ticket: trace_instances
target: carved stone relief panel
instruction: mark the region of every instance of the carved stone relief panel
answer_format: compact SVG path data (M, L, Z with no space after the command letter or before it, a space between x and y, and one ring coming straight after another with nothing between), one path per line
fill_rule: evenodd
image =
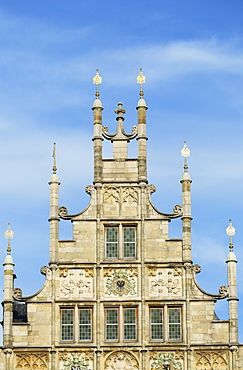
M48 359L47 354L39 353L35 354L31 353L24 353L22 354L16 354L16 369L32 370L36 370L40 369L43 370L48 368L48 364L47 363Z
M213 370L227 370L228 368L227 354L219 351L220 352L197 352L195 356L196 368L196 370L204 370L208 369Z
M85 353L73 352L69 352L65 351L59 353L59 365L60 363L59 369L62 370L92 370L93 368L93 353L89 352Z
M150 369L153 370L163 370L168 368L171 370L183 370L183 366L184 358L183 353L177 351L175 352L168 352L164 353L158 352L151 353L150 358ZM167 366L167 367L164 366L168 365Z
M71 297L73 298L77 298L81 297L85 298L89 298L93 296L93 269L86 268L86 269L59 269L60 291L60 297L67 298Z
M118 352L114 352L107 357L105 361L105 364L104 369L107 370L138 370L139 367L138 362L134 355L132 353L125 351L116 351Z
M104 189L104 204L125 203L137 203L138 201L138 188L129 186L125 187L118 187L111 185L110 186L106 186Z
M118 296L123 297L121 296L133 297L137 295L137 276L138 274L137 269L115 269L105 268L104 270L105 292L105 296L110 297Z
M157 297L182 296L182 272L181 268L174 267L176 268L149 268L149 297Z

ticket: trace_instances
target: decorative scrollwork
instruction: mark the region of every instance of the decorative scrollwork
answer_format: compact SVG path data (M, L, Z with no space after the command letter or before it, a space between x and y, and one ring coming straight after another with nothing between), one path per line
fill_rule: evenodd
M60 208L59 206L59 210L58 214L61 218L67 215L68 215L68 210L65 206L61 206Z
M156 192L156 186L151 184L149 185L147 185L147 189L149 194L151 194L155 192Z
M226 286L220 286L219 291L219 295L221 295L223 297L227 297L229 294L229 288Z
M196 274L201 272L202 270L201 266L197 264L196 264L192 266L193 268L193 270Z
M94 190L94 186L90 185L89 185L87 186L86 186L85 190L87 194L92 195L95 189Z
M13 296L15 299L22 298L22 290L19 288L15 288L13 292Z
M49 267L47 266L42 266L40 270L40 273L43 275L47 275L47 274L49 271Z
M177 204L177 205L174 206L173 210L175 215L182 216L183 214L183 207L182 206Z

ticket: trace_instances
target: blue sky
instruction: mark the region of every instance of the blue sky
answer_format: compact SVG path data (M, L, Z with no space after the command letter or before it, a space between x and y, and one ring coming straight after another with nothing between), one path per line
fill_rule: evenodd
M62 184L60 188L60 204L68 207L70 213L77 213L87 206L90 197L84 193L85 186L93 182L92 157L92 106L95 90L92 79L98 67L104 83L100 86L104 124L115 130L115 116L113 111L121 100L127 111L125 125L127 132L135 124L139 87L135 82L141 66L147 78L144 88L148 111L148 181L157 186L157 191L153 196L154 205L162 212L170 213L175 204L181 203L181 179L183 163L180 152L185 139L191 151L189 170L192 180L192 211L193 261L203 267L197 279L204 290L217 294L219 286L227 284L226 263L229 241L224 231L231 217L237 232L233 240L238 261L238 282L240 327L243 328L243 219L242 215L243 201L243 42L242 1L213 0L173 1L109 1L61 0L38 1L1 0L0 5L0 171L1 216L0 229L1 241L0 255L2 262L6 254L7 242L3 236L9 221L15 234L12 244L12 254L15 262L16 286L22 288L24 296L34 294L42 286L44 278L39 272L41 266L49 263L49 193L48 182L51 175L53 141L57 142L58 175ZM181 220L174 220L170 227L170 237L181 237ZM227 300L216 304L218 317L227 319ZM60 221L60 238L71 238L71 226ZM109 157L112 151L106 145L103 153ZM240 341L243 342L243 329L240 330ZM136 149L131 145L131 157Z

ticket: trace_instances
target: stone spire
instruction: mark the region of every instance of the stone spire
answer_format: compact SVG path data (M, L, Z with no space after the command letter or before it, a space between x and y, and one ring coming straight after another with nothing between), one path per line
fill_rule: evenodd
M235 253L233 251L233 237L235 234L235 229L232 225L232 221L229 219L229 225L226 229L226 233L229 237L229 248L230 250L228 254L226 262L227 264L227 271L228 279L229 295L228 302L229 310L230 332L229 344L232 346L238 345L238 309L237 286L237 276L236 265L237 261Z
M14 236L14 232L11 230L10 223L8 223L8 229L4 234L6 239L8 239L7 255L6 255L3 266L4 266L4 300L3 305L4 309L3 336L3 343L4 347L12 347L12 334L13 312L13 296L14 280L13 269L14 265L12 256L11 255L11 246L10 241Z
M190 188L191 180L188 171L187 157L191 156L190 155L190 151L187 147L186 141L184 141L184 146L182 150L180 155L184 157L184 171L181 182L182 186L182 202L183 210L182 225L183 231L182 229L183 237L183 263L192 263L191 248L191 219L192 221L191 212L191 192Z
M94 114L93 118L94 122L94 135L93 139L94 145L94 184L99 183L102 181L102 130L102 111L103 109L102 104L99 98L100 95L99 90L99 86L102 82L102 78L99 74L98 70L97 68L96 73L96 74L93 79L93 83L96 85L96 92L95 94L96 98L93 104L92 111L93 109Z
M52 169L53 173L52 175L49 183L50 187L50 217L48 221L50 222L50 263L56 263L57 261L58 248L59 228L58 208L59 200L59 190L58 188L60 184L57 173L56 158L56 143L54 143L53 150L53 167Z
M138 139L137 137L138 143L138 173L139 183L147 183L147 147L146 140L147 142L146 131L146 112L147 108L146 103L143 97L144 95L143 89L143 85L146 81L146 77L143 75L142 68L140 68L140 73L137 77L137 81L140 85L140 98L136 109L138 110Z

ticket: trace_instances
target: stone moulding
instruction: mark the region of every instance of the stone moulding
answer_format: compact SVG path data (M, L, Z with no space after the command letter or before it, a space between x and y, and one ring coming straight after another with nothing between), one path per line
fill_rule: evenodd
M154 185L150 184L151 185L147 185L147 193L149 198L149 202L151 206L156 212L157 213L163 216L168 219L178 218L183 216L183 207L180 205L175 205L173 208L173 213L168 214L166 213L160 212L154 205L151 198L151 194L155 192L156 192L156 188Z
M192 266L193 278L195 284L198 289L204 294L211 297L216 299L217 300L227 298L229 295L229 288L226 286L220 286L218 294L212 294L205 291L200 287L198 283L196 278L196 274L201 272L201 266L197 264Z
M112 353L108 355L105 361L105 364L104 369L107 370L138 370L139 368L138 362L134 355L132 353L125 351L118 351Z

